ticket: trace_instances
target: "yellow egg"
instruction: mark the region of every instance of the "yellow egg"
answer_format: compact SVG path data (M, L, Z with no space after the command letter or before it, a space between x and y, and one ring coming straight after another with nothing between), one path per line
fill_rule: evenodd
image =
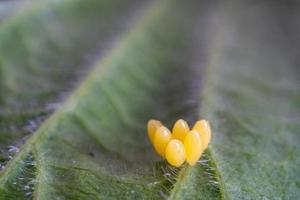
M163 157L165 157L165 151L168 144L172 138L172 136L170 132L166 127L162 126L156 130L153 141L154 147L158 154L162 156Z
M208 121L204 120L201 120L196 122L193 128L193 130L197 130L200 134L201 138L203 142L203 146L205 150L206 149L211 140L211 129Z
M154 119L150 120L149 119L147 127L149 139L150 139L151 143L153 143L154 135L157 129L157 128L162 126L162 123L160 121L156 120L152 120Z
M177 167L181 166L184 162L186 158L185 150L184 147L183 143L179 140L175 139L172 139L168 144L166 148L166 150L165 155L168 162L170 164L173 166Z
M187 163L191 165L191 166L195 165L197 161L198 161L202 154L204 149L203 146L200 136L199 132L195 130L191 130L186 136L184 140L184 146L186 154L186 159Z
M178 119L173 127L172 132L172 137L179 140L183 142L184 139L186 135L190 130L188 125L187 122L181 119L179 119L179 121Z

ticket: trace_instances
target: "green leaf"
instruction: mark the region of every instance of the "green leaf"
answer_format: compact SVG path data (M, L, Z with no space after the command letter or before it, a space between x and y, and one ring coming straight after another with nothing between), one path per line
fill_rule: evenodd
M6 20L3 24L0 31L0 120L1 140L0 142L3 165L7 162L9 156L7 145L13 145L18 146L26 140L31 132L35 131L39 124L52 113L69 94L71 90L86 73L96 58L101 56L108 45L108 43L114 41L119 34L128 28L120 23L119 17L125 17L129 18L133 8L133 4L118 2L113 3L92 1L84 3L81 1L61 1L59 2L49 2L42 5L38 4L33 8L17 14L16 16ZM115 10L119 15L117 16L110 13ZM91 40L85 40L86 37Z
M145 129L145 124L149 118L158 118L169 124L179 117L189 116L194 121L195 115L187 112L194 111L191 105L182 100L182 95L188 97L189 93L184 86L188 86L191 80L184 77L176 78L180 74L184 74L190 77L197 74L189 68L195 60L193 53L195 49L193 39L196 35L184 30L197 30L193 23L189 22L188 17L197 18L199 14L192 4L168 2L161 2L149 7L144 17L125 35L120 40L103 58L96 62L96 66L78 86L66 101L42 125L24 144L15 158L5 168L0 179L1 197L19 199L23 198L50 199L56 198L77 199L120 198L119 197L156 199L168 194L175 178L167 176L176 170L161 162L159 158L154 153L148 141ZM56 75L68 72L76 61L77 49L71 46L63 52L58 52L57 57L52 58L51 52L47 52L39 58L38 51L30 52L36 48L19 49L17 55L12 55L14 51L8 52L3 56L5 64L2 68L3 78L3 89L11 94L7 97L2 95L4 104L11 104L11 97L18 102L8 106L13 107L21 103L16 97L28 98L30 103L33 97L41 101L45 90L42 86L38 87L39 91L30 91L29 87L35 89L36 83L45 83L45 87L53 89L54 93L61 90L61 86L69 75L63 74L61 82ZM77 15L78 9L83 12L82 8L85 3L66 1L66 4L55 4L49 12L57 9L63 13L61 19L55 20L59 27L64 25L64 20L70 20L75 22L82 18L93 19L94 15L87 13L82 14L81 18ZM20 26L24 24L23 20L30 21L46 11L34 13L16 21L5 30L7 31L24 30ZM25 52L33 56L33 65L29 64L25 67L19 66ZM59 64L59 60L73 62L62 70L54 65ZM90 1L95 4L86 8L92 10L103 5L94 1ZM39 38L30 34L26 40L33 39L33 45ZM18 77L25 78L21 85L13 80ZM49 39L43 34L49 30L41 33L41 41ZM12 60L8 56L20 56L20 59ZM91 27L96 26L88 20L86 26ZM76 29L82 30L87 27L82 25ZM73 30L62 27L62 32ZM38 21L31 26L44 24ZM90 43L94 37L87 35L83 35L90 38ZM13 37L10 33L2 37ZM15 46L11 40L7 45ZM45 100L49 99L49 95L45 95ZM62 41L67 38L62 34ZM58 46L58 51L65 48ZM75 33L76 37L84 37ZM9 69L8 65L16 67ZM25 37L23 33L19 37ZM51 76L50 72L56 73ZM49 62L44 61L50 58Z
M299 41L299 36L293 33L299 32L299 26L294 26L294 20L299 18L299 8L292 4L283 5L265 2L256 4L244 1L234 1L220 5L220 10L216 13L219 23L215 31L214 42L210 59L211 63L207 73L206 85L203 94L202 112L212 123L214 132L210 150L214 173L218 174L217 185L221 192L221 197L225 199L298 199L300 195L299 189L300 165L299 133L300 123L299 88L300 84L298 62L298 53L297 44L293 41ZM179 182L173 196L179 199L194 199L196 194L189 191L196 191L203 180L197 178L201 167L185 170L181 175L183 180ZM193 194L187 197L186 193Z
M296 133L299 128L299 85L296 45L287 38L285 31L272 31L273 27L296 33L297 27L284 25L297 16L296 8L290 12L291 5L287 5L279 17L280 4L262 3L258 7L245 1L211 2L194 0L184 1L158 1L150 4L133 1L62 0L41 4L5 20L0 30L0 132L1 166L5 166L0 175L0 199L223 199L297 199L299 192L299 138ZM187 119L190 124L202 117L208 118L213 126L213 142L195 167L184 166L180 168L173 168L155 154L148 140L145 127L148 119L158 118L170 127L179 118ZM298 35L288 36L296 40Z

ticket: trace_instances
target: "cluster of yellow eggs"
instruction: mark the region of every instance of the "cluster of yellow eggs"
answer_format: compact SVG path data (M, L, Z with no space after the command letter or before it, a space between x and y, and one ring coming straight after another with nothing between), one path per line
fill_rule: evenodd
M197 121L191 131L186 121L179 119L174 125L171 133L169 129L163 125L160 121L156 120L148 120L148 134L149 138L155 149L158 154L167 160L169 164L173 166L180 167L185 161L191 166L195 165L210 142L211 138L211 129L208 121L204 120Z

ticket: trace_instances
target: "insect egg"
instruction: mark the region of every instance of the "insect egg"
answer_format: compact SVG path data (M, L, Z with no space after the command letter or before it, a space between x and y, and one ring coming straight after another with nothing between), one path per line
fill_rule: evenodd
M183 164L186 158L185 150L184 147L183 143L179 140L175 139L172 139L168 144L166 148L166 150L165 155L168 162L169 163L173 166L179 167L180 166Z
M152 120L154 119L150 120L149 119L147 127L149 139L150 139L151 143L153 143L154 135L157 129L158 128L162 126L162 123L160 121L156 120Z
M172 134L173 138L177 139L181 141L183 141L186 135L190 130L188 125L187 122L181 119L180 119L178 120L177 120L172 130Z
M152 119L148 121L147 127L148 133L149 138L154 147L155 151L161 156L167 160L170 165L177 167L179 167L186 161L189 165L194 166L200 158L203 152L207 147L210 142L211 138L211 129L208 121L204 120L198 120L191 131L187 123L187 122L181 119L177 120L173 127L172 132L166 127L162 125L160 121Z
M193 128L193 130L197 130L200 133L203 144L204 149L207 148L208 144L210 143L211 137L211 129L208 121L204 120L201 120L196 122Z
M165 151L168 144L172 138L172 136L170 132L166 127L162 126L158 128L155 133L153 142L155 150L157 151L157 153L163 157L165 157Z
M186 153L186 160L189 165L194 166L201 156L204 149L203 146L199 132L195 130L191 130L186 136L184 140L184 146Z

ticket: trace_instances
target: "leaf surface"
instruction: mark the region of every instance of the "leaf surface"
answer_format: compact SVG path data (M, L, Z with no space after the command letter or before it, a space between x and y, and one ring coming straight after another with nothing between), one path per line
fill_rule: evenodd
M142 3L125 1L66 0L49 2L45 5L39 5L5 21L0 30L0 131L1 135L0 144L3 168L0 179L0 199L212 199L296 199L299 195L299 137L296 133L299 128L299 70L297 66L297 54L295 41L299 40L297 34L286 34L297 32L300 28L289 20L299 18L295 4L287 4L282 9L280 4L265 2L255 4L245 1L161 1ZM190 124L202 116L208 118L213 126L213 142L195 167L184 166L177 169L169 166L155 154L148 140L145 127L147 120L157 117L170 127L178 118L187 119Z

